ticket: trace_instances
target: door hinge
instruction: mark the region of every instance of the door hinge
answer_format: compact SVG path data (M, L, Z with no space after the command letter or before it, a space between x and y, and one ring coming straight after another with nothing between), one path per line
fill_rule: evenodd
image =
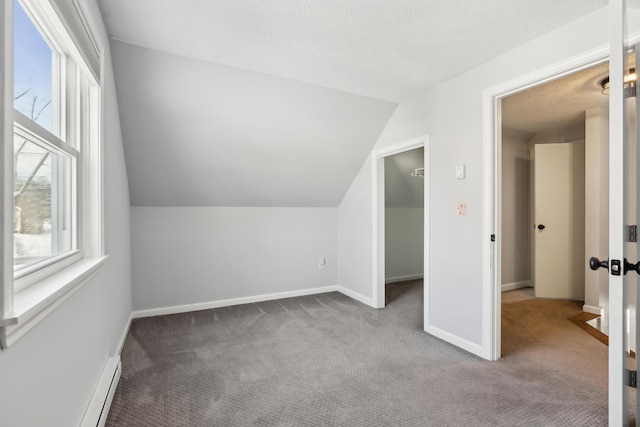
M631 225L629 226L628 227L628 242L637 242L637 225Z
M490 239L491 242L495 242L495 234L491 234Z
M626 82L625 85L623 92L624 94L624 98L631 98L636 97L636 88L635 84L626 86L628 85L627 84Z
M626 385L633 388L637 388L637 371L633 370L627 370L628 375L627 376L627 383Z

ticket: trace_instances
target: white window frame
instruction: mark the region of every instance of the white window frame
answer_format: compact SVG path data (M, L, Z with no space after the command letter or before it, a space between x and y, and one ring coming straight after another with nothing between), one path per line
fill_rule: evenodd
M14 111L13 102L13 0L0 0L0 77L0 165L3 171L0 176L0 347L5 350L69 297L98 272L105 261L103 222L102 111L102 93L100 81L85 61L88 52L81 52L79 46L83 46L66 27L58 8L48 0L19 0L34 22L45 34L59 55L59 61L54 60L54 73L66 77L52 87L63 98L60 114L54 114L54 131L59 137L49 134L45 139L49 145L72 156L76 165L72 174L75 187L72 220L75 224L75 243L73 250L23 269L15 276L13 269L13 216L14 212L13 183L13 140L14 126L19 126L39 136L43 129L24 116ZM102 57L100 47L94 44L95 52L88 53ZM84 25L88 21L77 8ZM96 39L91 33L87 35L93 43Z
M77 200L72 200L71 205L76 208L69 212L72 235L72 246L69 251L55 255L23 268L14 272L14 283L13 287L14 293L19 292L36 283L42 279L81 259L78 241L79 228L77 218ZM72 164L71 179L73 188L69 189L71 198L75 199L77 192L77 170L82 170L79 162L80 152L31 120L18 111L14 111L14 132L22 136L29 141L37 142L39 146L49 146L51 151L56 151L68 155L72 160Z

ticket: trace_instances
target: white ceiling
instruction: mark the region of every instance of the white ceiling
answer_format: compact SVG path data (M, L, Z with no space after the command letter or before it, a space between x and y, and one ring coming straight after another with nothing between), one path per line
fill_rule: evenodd
M491 0L483 2L467 0L295 0L98 0L110 35L132 206L338 206L400 101L467 70L552 29L606 5L607 0ZM402 205L400 198L390 203Z
M244 69L273 75L375 98L397 102L420 92L568 22L606 5L608 0L495 0L483 1L461 0L296 0L99 0L109 35L114 39L140 46Z
M503 99L502 104L502 124L506 127L535 134L540 132L568 128L578 125L584 124L585 110L596 107L608 108L609 97L601 93L602 88L600 83L608 74L610 65L606 62L587 69L515 94Z

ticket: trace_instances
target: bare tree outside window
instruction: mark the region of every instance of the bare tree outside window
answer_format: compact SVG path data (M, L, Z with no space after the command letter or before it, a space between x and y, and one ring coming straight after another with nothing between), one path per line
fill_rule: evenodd
M61 251L59 225L64 216L65 169L69 160L51 145L47 144L30 131L16 124L14 139L14 269L19 269L57 254ZM52 49L43 35L35 26L19 2L14 1L14 109L38 125L55 135L57 129L53 121L54 112L59 108L59 103L51 103L55 96L52 81L56 77L53 64L56 53ZM63 201L58 199L62 193Z

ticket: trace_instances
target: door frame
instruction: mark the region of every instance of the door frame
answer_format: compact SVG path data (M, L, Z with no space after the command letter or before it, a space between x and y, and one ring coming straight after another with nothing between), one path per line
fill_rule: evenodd
M401 142L376 150L372 154L372 223L373 227L372 234L372 285L373 307L380 308L385 307L385 183L384 159L393 155L419 148L424 148L424 254L423 275L425 306L425 328L428 320L428 304L426 304L429 286L428 274L429 270L429 186L430 179L429 154L429 135L427 134L405 141Z
M491 360L498 360L501 356L501 247L502 205L501 195L502 183L502 162L501 102L502 98L585 69L609 60L609 45L605 45L579 56L572 57L548 67L543 68L484 90L483 95L483 187L484 191L483 234L487 240L483 246L482 297L482 357ZM495 241L491 241L491 236L495 236Z

